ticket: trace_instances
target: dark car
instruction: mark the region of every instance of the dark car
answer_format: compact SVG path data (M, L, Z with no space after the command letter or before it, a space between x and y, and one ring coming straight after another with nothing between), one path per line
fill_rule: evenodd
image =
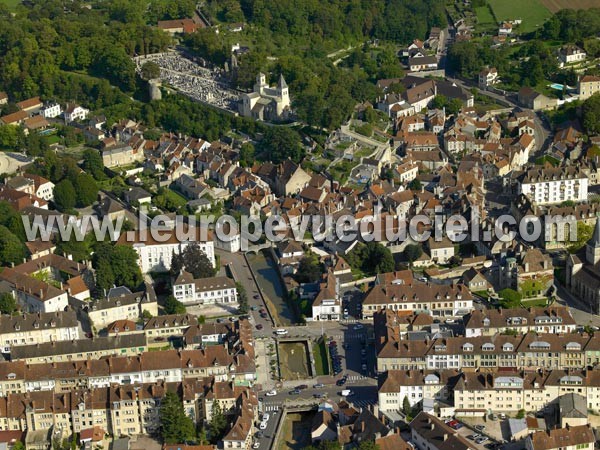
M298 386L297 385L296 390L301 390L308 389L308 385L304 384Z
M314 396L313 397L317 399L325 398L326 396L326 394L324 393L316 393L312 395Z
M257 324L256 327L257 330L261 330L263 329L263 325L261 324Z
M255 433L255 437L260 439L261 438L265 435L260 431L258 431Z
M302 392L298 389L295 389L291 391L290 390L289 395L298 395Z
M336 382L337 387L338 386L342 386L346 383L347 379L346 377L344 377L340 379Z
M259 299L261 297L257 294L256 294L252 297L255 299Z

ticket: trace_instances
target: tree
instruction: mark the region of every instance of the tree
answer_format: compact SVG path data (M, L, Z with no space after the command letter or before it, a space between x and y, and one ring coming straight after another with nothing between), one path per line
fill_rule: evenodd
M91 149L86 149L83 153L83 163L82 168L88 173L94 177L98 181L106 179L106 176L104 172L104 166L102 158L99 151Z
M216 443L222 436L227 426L227 419L223 412L220 404L218 400L215 400L212 406L210 426L210 432L211 442Z
M577 221L577 232L576 241L571 241L567 248L570 253L575 253L581 249L591 238L594 230L594 224L586 224L583 222Z
M255 158L255 148L253 144L249 142L242 143L240 150L240 165L243 167L247 167L251 166L254 162Z
M3 314L11 314L17 310L17 304L16 300L11 293L6 292L0 295L0 312Z
M247 293L245 288L241 283L237 282L236 281L236 286L238 298L238 303L239 305L238 310L240 314L247 314L249 310L249 306L248 302Z
M183 256L182 254L178 254L173 251L172 254L171 264L170 271L170 276L173 278L177 278L179 275L182 269L184 269L184 263Z
M172 444L181 443L195 439L195 429L193 421L185 413L182 402L178 395L172 392L167 392L162 400L160 408L161 435L166 444Z
M416 178L409 182L408 187L410 189L415 191L419 191L422 189L422 185L420 181L420 180L416 179Z
M164 309L166 314L186 314L186 309L184 305L173 296L171 295L165 299Z
M98 287L105 290L109 289L114 285L125 286L131 289L137 288L141 283L143 279L138 263L138 257L137 253L132 247L125 245L113 245L107 242L103 242L96 245L92 260L96 271L96 283Z
M407 416L409 416L412 410L412 409L408 396L405 396L403 400L403 404L402 409L403 413Z
M298 283L313 283L319 280L321 276L322 272L321 266L317 257L314 253L310 252L302 258L299 263L298 269L296 273L295 278Z
M299 133L292 129L287 127L269 127L265 132L263 140L261 142L260 146L265 159L277 164L288 158L297 163L301 161L304 156L304 152Z
M73 184L76 194L76 203L77 207L81 208L89 206L96 201L98 194L98 187L94 178L90 175L86 173L80 173L76 178Z
M520 306L522 298L522 295L518 292L510 288L506 288L498 292L498 294L501 299L500 303L503 308L516 308Z
M378 242L371 241L366 244L359 244L348 254L347 259L348 263L353 267L358 268L368 275L373 275L393 271L395 267L395 263L390 250Z
M583 102L582 109L583 125L588 134L593 134L600 133L600 93L597 93L592 96Z
M15 234L12 233L9 229L2 225L0 225L0 264L5 265L10 265L11 263L18 264L22 262L26 254L26 250L24 245Z
M54 202L59 210L64 212L72 210L75 206L77 197L75 196L77 195L74 187L71 181L67 179L64 179L55 186L54 191Z
M25 450L25 446L24 445L21 441L17 441L12 447L13 450Z
M171 267L171 276L176 277L182 269L192 274L193 278L206 278L214 276L216 272L210 261L202 250L197 242L192 242L186 246L180 256L176 255Z
M418 259L422 254L422 248L420 245L414 244L410 244L405 247L404 253L407 260L411 263L412 263Z
M141 77L145 80L149 80L156 79L160 77L160 66L152 61L148 61L143 64L141 68Z

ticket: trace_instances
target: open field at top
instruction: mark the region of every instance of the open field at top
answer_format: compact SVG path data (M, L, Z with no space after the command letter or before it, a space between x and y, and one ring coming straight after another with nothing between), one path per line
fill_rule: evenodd
M496 18L499 22L518 19L522 19L522 24L517 27L516 31L520 33L526 33L534 30L543 24L545 20L551 16L551 12L543 4L543 0L488 0Z
M600 9L600 1L596 0L541 0L541 3L553 13L559 10L564 9L586 9L595 7Z
M18 4L19 5L21 2L21 0L0 0L0 3L7 5L10 10L14 10Z

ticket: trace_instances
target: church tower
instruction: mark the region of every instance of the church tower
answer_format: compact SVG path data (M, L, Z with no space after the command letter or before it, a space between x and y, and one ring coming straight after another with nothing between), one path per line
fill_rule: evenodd
M264 94L264 88L268 86L266 82L266 77L264 73L260 72L256 78L256 82L254 86L254 92L261 94L261 95Z
M587 242L586 247L586 259L589 264L597 264L600 260L600 218L597 217L596 223L593 235L591 239Z
M288 86L282 74L280 74L279 80L277 86L278 95L281 99L282 107L284 109L290 105L289 92Z

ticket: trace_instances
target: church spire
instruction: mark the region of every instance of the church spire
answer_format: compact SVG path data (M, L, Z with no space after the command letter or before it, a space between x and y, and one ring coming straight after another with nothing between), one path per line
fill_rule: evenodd
M588 244L594 247L600 247L600 219L598 215L597 218L593 235Z
M283 74L280 74L280 75L277 87L278 87L279 90L286 88L288 88L287 84L283 76Z

